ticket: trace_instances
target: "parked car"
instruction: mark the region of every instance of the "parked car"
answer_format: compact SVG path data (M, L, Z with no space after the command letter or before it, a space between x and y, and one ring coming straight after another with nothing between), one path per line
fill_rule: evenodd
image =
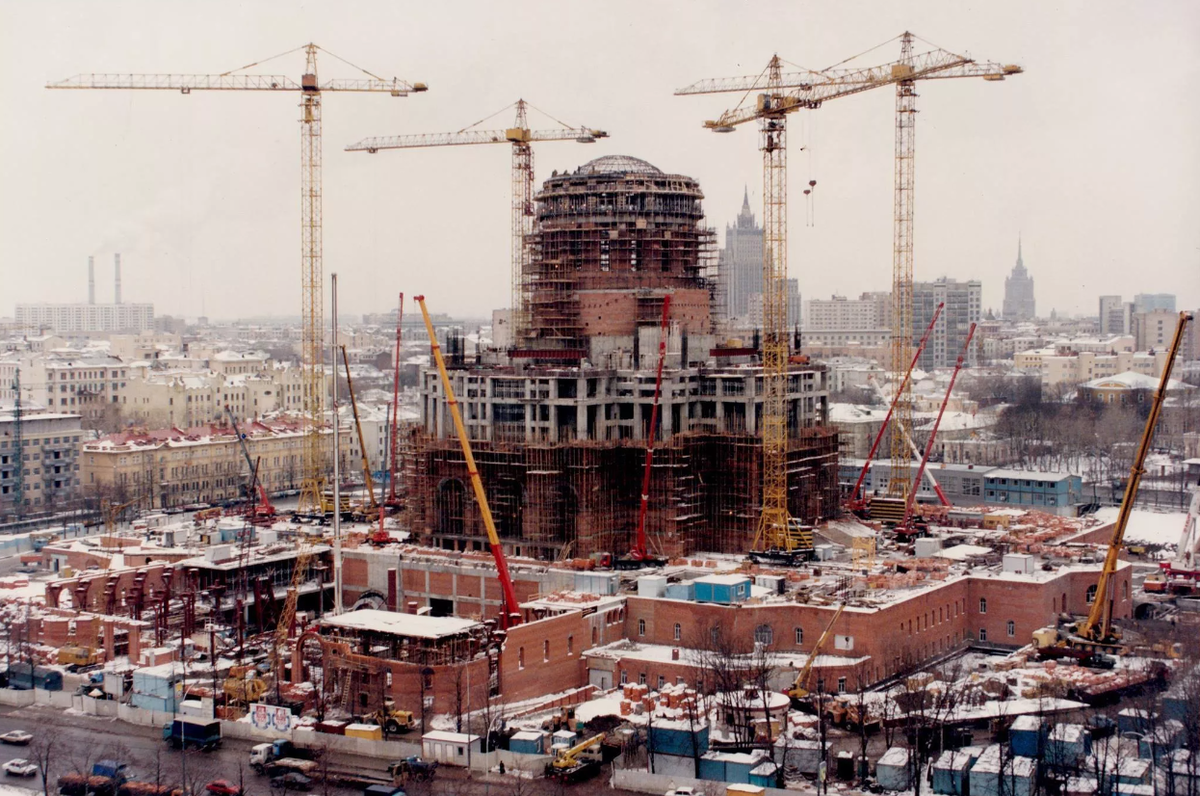
M297 772L289 772L276 777L270 780L271 787L284 790L292 790L307 791L311 790L313 783L312 779L304 775Z
M28 745L33 738L33 735L23 730L12 730L0 735L0 742L13 745Z
M703 796L703 793L690 786L679 786L671 789L666 792L665 796Z
M38 766L25 759L12 759L5 763L3 767L5 774L14 776L27 777L32 777L38 773Z
M235 784L223 779L219 779L209 782L206 786L206 791L214 796L242 796L242 790Z

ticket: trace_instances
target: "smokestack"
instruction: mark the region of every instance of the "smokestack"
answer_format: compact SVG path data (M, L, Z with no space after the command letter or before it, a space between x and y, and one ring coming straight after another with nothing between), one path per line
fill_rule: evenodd
M114 293L115 298L114 303L118 305L122 303L121 288L121 255L117 252L114 256L115 282Z
M88 256L88 305L95 305L95 286L94 263L94 256Z

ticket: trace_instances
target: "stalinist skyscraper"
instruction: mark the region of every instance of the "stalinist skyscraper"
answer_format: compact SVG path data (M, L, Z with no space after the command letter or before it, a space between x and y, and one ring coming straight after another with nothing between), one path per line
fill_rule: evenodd
M1032 320L1035 316L1034 280L1028 274L1024 265L1022 256L1021 243L1019 238L1018 247L1018 256L1011 274L1005 281L1005 292L1003 304L1003 317L1008 320Z

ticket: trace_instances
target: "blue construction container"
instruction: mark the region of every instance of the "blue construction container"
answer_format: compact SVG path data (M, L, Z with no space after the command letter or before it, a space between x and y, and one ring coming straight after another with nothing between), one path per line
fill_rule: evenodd
M1057 769L1074 770L1080 767L1091 749L1091 737L1082 724L1058 724L1049 730L1045 743L1043 760L1046 765Z
M522 731L514 734L509 740L509 751L518 754L545 754L545 735L539 732L529 731Z
M904 791L909 789L911 782L911 769L909 763L909 752L906 748L898 747L892 747L886 751L876 764L876 780L885 791Z
M670 599L692 601L696 600L696 588L694 580L685 582L673 583L668 583L665 593L665 598Z
M779 782L778 777L778 765L772 761L767 761L752 769L749 773L749 784L766 788L775 788Z
M1165 721L1152 731L1138 739L1138 757L1146 759L1151 759L1157 762L1175 750L1182 747L1185 736L1183 723L1173 718Z
M1120 711L1117 716L1117 731L1123 734L1129 732L1144 733L1149 732L1153 723L1153 719L1147 711L1134 708L1127 708Z
M993 745L986 748L983 753L971 768L968 779L969 793L974 796L1032 796L1037 772L1036 759L1024 756L1009 756L1005 759L1000 745Z
M697 754L703 755L709 748L709 728L707 724L701 724L694 731L687 727L662 727L652 726L650 729L648 747L656 754L666 754L690 757Z
M1009 733L1010 747L1013 754L1028 757L1035 758L1040 755L1043 724L1041 717L1032 715L1023 715L1016 718L1010 728Z
M769 754L761 750L751 753L709 752L700 758L700 779L729 783L751 784L749 772L769 760Z
M965 796L969 791L968 777L970 768L974 761L973 757L964 751L956 750L945 750L935 762L933 767L932 788L934 794L947 794L953 796Z
M750 594L751 581L748 577L741 575L711 575L700 578L695 581L695 598L697 602L703 602L729 605L742 602L749 598Z

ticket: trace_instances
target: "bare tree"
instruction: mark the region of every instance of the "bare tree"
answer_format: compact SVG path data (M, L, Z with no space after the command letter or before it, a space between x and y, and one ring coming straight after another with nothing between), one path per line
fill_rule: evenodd
M51 796L50 777L60 750L59 736L55 729L46 725L40 725L33 730L34 739L30 743L28 749L28 758L37 768L41 779L43 796Z

